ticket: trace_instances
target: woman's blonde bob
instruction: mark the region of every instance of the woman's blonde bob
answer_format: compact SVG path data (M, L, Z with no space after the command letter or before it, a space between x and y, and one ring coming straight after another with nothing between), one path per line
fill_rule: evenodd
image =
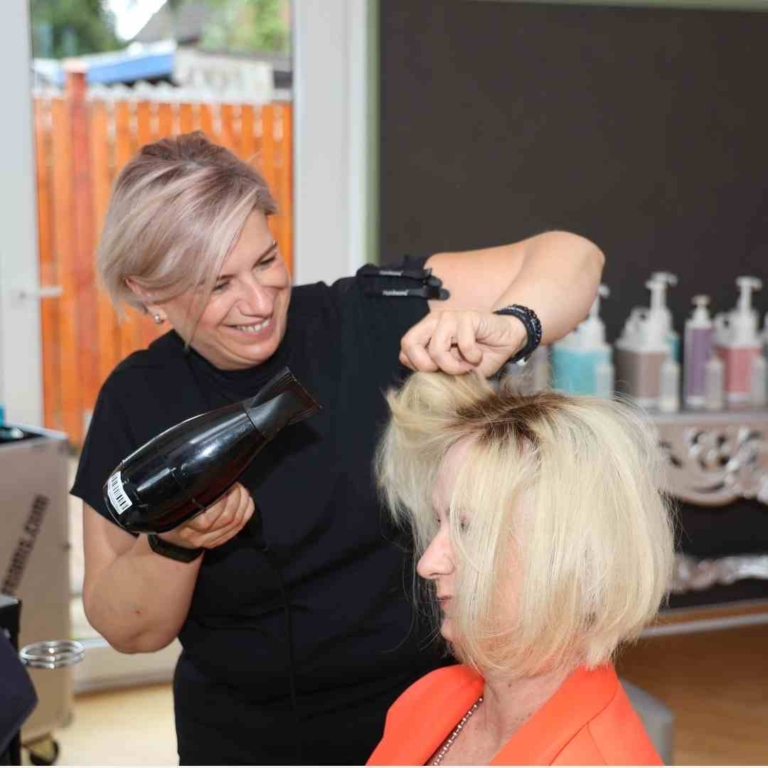
M228 150L209 141L202 132L197 131L145 145L123 169L115 183L98 250L98 267L101 279L117 309L125 303L141 309L152 303L162 303L191 290L199 292L201 312L225 258L236 243L247 218L254 209L271 216L278 209L266 182L259 173ZM130 279L142 294L137 296L129 286Z
M431 494L444 457L451 448L465 441L468 450L456 477L448 514L454 550L457 554L455 595L451 615L460 638L453 648L459 659L482 671L499 670L519 677L583 663L590 667L609 661L620 643L634 639L654 617L667 592L673 565L673 528L669 506L659 490L660 455L651 430L628 405L602 399L566 396L551 392L525 396L504 390L479 377L417 373L398 391L387 394L392 416L377 453L377 481L397 521L412 528L417 556L421 556L438 529ZM465 529L459 522L463 515L469 521Z

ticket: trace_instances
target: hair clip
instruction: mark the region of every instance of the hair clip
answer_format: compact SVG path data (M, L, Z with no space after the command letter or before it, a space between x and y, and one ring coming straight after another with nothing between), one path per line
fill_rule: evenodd
M448 299L450 295L447 290L439 286L431 285L425 285L420 288L401 289L397 288L380 288L366 287L364 290L364 295L374 297L412 297L442 300Z
M421 270L400 269L385 267L378 267L374 265L368 264L358 269L358 274L363 277L376 278L393 278L415 280L430 285L439 287L443 284L440 279L432 275L432 269L428 268Z

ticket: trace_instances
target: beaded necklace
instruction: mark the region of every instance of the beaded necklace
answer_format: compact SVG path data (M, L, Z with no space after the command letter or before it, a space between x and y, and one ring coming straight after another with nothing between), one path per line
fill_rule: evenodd
M483 697L481 695L467 712L447 739L435 757L431 764L433 766L437 766L441 764L445 756L448 752L461 731L467 722L477 710L479 706L483 701Z

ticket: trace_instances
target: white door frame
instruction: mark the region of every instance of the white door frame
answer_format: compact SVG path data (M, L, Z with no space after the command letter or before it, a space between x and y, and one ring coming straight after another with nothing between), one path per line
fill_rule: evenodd
M0 239L0 404L4 404L8 422L37 426L42 425L42 373L41 354L37 230L37 217L32 108L30 30L28 0L4 0L0 28L0 68L4 73L5 118L0 123L0 141L5 150L0 155L0 222L2 235Z
M366 261L374 261L376 214L375 185L370 181L376 172L375 146L378 115L375 96L377 64L374 56L378 0L293 0L294 95L294 169L295 278L297 283L328 282L351 274Z

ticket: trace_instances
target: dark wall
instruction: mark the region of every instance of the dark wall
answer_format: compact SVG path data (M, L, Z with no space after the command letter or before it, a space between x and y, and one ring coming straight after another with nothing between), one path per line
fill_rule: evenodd
M603 305L610 341L615 339L631 307L649 303L644 283L651 271L664 269L678 273L681 283L670 292L676 327L680 332L694 293L710 293L716 310L730 309L736 301L735 277L740 274L768 275L768 13L439 0L381 0L381 247L383 255L463 249L517 240L546 229L561 228L584 234L599 244L609 257L604 279L613 294ZM768 285L757 298L758 309L768 309Z

